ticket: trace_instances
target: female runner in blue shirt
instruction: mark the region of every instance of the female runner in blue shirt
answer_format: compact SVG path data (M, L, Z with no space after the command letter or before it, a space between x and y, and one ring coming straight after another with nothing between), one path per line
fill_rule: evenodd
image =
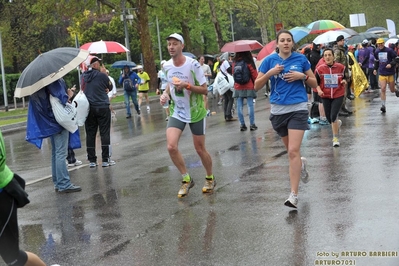
M289 207L297 208L298 197L297 197L300 178L301 176L305 182L308 176L306 169L306 159L300 155L300 148L304 133L308 128L307 122L308 118L307 95L304 82L311 87L317 87L317 81L311 69L311 65L305 56L294 51L294 42L293 35L288 30L281 30L277 35L277 45L276 52L270 55L264 59L258 71L258 76L255 82L255 90L261 89L270 79L271 83L271 91L270 95L271 111L270 120L274 129L282 139L288 153L289 163L289 170L291 191L290 195L284 204Z

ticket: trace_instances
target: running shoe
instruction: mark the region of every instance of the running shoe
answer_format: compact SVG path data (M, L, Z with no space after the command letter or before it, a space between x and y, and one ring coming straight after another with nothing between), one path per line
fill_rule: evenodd
M213 192L214 189L216 185L216 182L214 178L212 179L207 179L206 177L205 182L205 183L202 189L203 194L204 193L208 193Z
M108 159L110 160L102 162L102 167L107 167L115 165L117 163L115 161Z
M386 112L386 108L385 105L382 105L380 109L382 113L385 113Z
M68 163L68 167L70 167L82 165L83 162L79 160L76 160L75 163Z
M340 145L339 139L336 137L334 137L332 141L333 141L333 147L339 147Z
M319 122L320 125L329 125L329 123L327 119L320 119Z
M289 207L296 208L297 208L298 200L297 194L296 196L294 193L295 192L291 192L288 198L285 202L284 205Z
M258 129L258 128L255 124L251 124L253 125L250 125L250 131L254 131Z
M194 179L190 179L190 182L182 181L182 184L180 190L178 192L178 197L181 198L187 196L189 191L195 184L193 180Z
M97 163L95 162L90 162L89 164L89 168L95 168L97 165Z
M246 125L245 124L240 126L240 131L246 131L247 129Z

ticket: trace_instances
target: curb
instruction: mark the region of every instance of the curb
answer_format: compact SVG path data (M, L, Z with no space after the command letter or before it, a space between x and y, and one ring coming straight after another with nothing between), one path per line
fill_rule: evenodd
M21 131L26 129L26 123L28 122L18 122L20 123L10 124L11 125L0 126L0 129L3 135L10 134ZM125 109L125 105L124 102L112 103L112 100L111 102L112 108L116 110ZM152 103L158 101L159 101L159 96L157 95L153 96L150 96L149 99L150 103Z

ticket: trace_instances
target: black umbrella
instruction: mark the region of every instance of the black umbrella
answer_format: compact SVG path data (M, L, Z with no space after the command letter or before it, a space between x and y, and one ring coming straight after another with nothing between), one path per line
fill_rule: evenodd
M33 94L33 93L61 78L75 68L87 58L90 52L88 51L70 47L64 47L52 50L45 53L41 54L26 67L19 78L14 94L14 96L19 98Z
M351 37L347 39L347 44L350 45L358 44L362 42L362 41L366 39L368 40L372 39L376 39L380 37L376 34L371 32L363 32Z

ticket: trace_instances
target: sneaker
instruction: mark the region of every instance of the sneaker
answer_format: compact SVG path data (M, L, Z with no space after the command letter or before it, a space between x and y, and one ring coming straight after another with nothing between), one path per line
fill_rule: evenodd
M246 131L247 129L246 125L245 124L240 126L240 131Z
M68 163L68 167L70 167L82 165L83 162L79 160L76 160L75 163Z
M399 97L399 90L397 89L396 88L395 93L396 97Z
M185 197L188 193L190 188L191 189L195 184L193 180L194 179L190 179L190 182L182 181L182 184L180 190L178 192L178 197L180 198Z
M127 118L131 118L131 114L127 114L126 118L129 119Z
M382 113L385 113L386 112L386 108L385 105L382 105L380 109Z
M301 167L301 178L304 183L306 183L309 176L307 169L307 159L305 157L301 157L302 166Z
M102 167L107 167L115 165L117 163L114 161L109 159L108 161L103 161L102 163Z
M319 124L322 125L329 125L329 123L327 119L321 119L320 121L319 119Z
M284 205L289 207L296 208L297 208L298 200L297 194L296 196L294 193L295 192L291 192L288 198L285 202Z
M258 128L255 124L251 124L253 125L250 125L250 131L254 131L258 129Z
M334 137L332 141L333 141L333 147L339 147L340 145L339 141L337 137Z
M165 121L168 121L170 119L167 117L166 116Z
M150 111L150 106L147 106L147 111Z
M206 177L205 182L205 183L202 189L203 194L204 193L208 193L213 192L215 185L216 187L216 183L215 179L207 179Z
M207 111L207 116L208 118L211 114L209 108Z
M58 193L69 193L78 192L82 190L80 186L72 185L66 189L62 190L58 190Z
M319 123L321 121L317 118L312 118L311 120L311 124Z
M220 105L222 105L222 100L219 100L217 104Z
M95 168L97 165L97 163L95 162L90 162L89 164L89 168Z

